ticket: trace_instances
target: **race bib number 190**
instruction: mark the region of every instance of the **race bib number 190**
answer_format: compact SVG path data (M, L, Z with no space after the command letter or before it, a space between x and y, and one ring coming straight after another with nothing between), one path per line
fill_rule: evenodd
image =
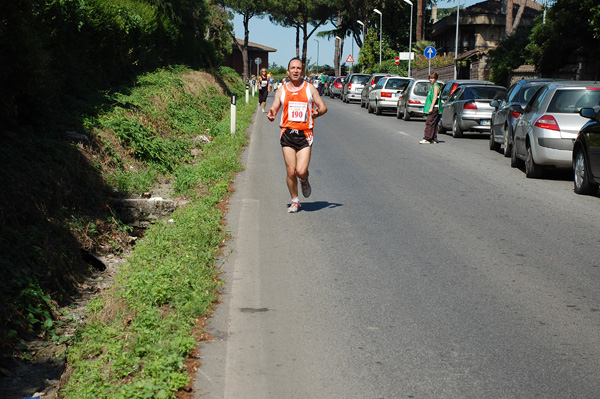
M289 101L288 106L288 117L289 121L300 122L307 122L307 112L308 104L305 102Z

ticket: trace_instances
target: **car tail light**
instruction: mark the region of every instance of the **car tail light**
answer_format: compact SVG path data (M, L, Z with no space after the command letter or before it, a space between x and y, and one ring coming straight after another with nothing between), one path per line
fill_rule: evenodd
M517 119L521 114L517 112L513 111L511 111L511 116L515 119Z
M348 83L348 90L350 90L352 86L352 84L350 83Z
M408 103L411 104L421 104L421 101L417 100L408 100Z
M535 122L534 126L540 128L551 130L560 131L559 127L554 117L550 115L543 115Z
M478 109L476 104L472 102L468 102L464 104L462 108L465 109L476 110Z
M392 93L390 92L381 92L381 97L391 98L392 97Z
M586 87L587 90L600 90L600 87Z

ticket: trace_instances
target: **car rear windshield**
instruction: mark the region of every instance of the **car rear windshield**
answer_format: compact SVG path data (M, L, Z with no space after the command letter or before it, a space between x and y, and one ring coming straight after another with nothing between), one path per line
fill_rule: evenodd
M388 80L385 86L386 89L397 90L401 90L405 89L409 82L409 80L405 79L388 79Z
M502 98L506 91L504 88L496 87L466 87L463 97L464 99L471 100L479 99L490 100L498 99Z
M427 96L428 93L432 85L432 83L428 82L416 82L414 90L414 94L422 96Z
M352 79L351 83L363 84L366 83L369 77L370 76L353 76Z
M581 108L588 107L595 107L600 105L600 89L590 89L582 88L580 89L560 89L556 91L549 105L547 112L552 113L578 113Z
M374 76L372 80L372 85L376 85L382 78L387 77L382 75L383 76Z

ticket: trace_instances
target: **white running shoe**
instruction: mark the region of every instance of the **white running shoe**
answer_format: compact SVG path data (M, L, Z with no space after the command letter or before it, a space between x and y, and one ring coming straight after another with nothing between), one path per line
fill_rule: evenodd
M419 144L430 144L432 143L428 140L424 139L420 141Z
M301 205L299 202L292 201L292 202L287 211L289 213L297 213Z

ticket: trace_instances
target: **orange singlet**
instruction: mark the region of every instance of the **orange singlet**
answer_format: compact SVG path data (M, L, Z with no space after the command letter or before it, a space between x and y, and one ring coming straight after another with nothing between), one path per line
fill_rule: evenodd
M284 84L281 100L283 111L281 117L280 128L282 129L281 136L286 129L294 129L303 131L310 146L313 140L313 133L312 131L314 124L312 115L313 99L308 82L304 81L302 85L298 88L293 90L289 89L288 83Z

